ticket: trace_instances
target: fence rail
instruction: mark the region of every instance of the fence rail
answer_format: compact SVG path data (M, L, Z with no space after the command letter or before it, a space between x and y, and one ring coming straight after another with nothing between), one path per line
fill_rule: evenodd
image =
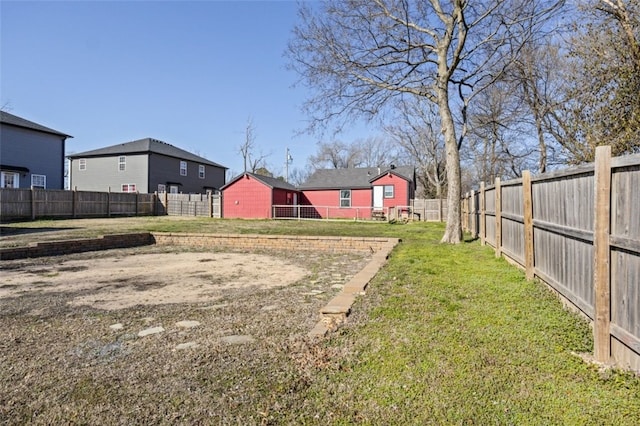
M533 177L526 171L521 179L502 182L498 179L490 186L480 185L480 190L466 194L462 201L462 220L464 228L495 249L496 256L503 256L525 270L528 280L537 277L557 292L562 298L592 321L594 330L594 355L598 361L611 363L640 372L640 189L640 155L612 158L610 147L598 147L595 163Z
M272 218L277 219L285 219L308 220L316 219L333 220L382 220L441 221L446 215L446 206L443 206L442 200L428 199L411 200L411 205L376 208L369 206L354 206L350 207L307 205L272 205Z

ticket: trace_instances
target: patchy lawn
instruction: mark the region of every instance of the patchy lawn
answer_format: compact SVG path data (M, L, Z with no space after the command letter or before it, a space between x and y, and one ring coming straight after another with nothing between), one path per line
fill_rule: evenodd
M384 223L175 220L168 218L104 221L93 229L89 222L59 221L9 225L17 229L38 228L49 238L145 230L162 231L391 236L404 239L368 288L366 296L359 299L346 325L329 337L312 343L304 336L317 320L317 310L328 300L338 280L347 278L344 271L355 272L364 259L336 257L309 258L290 254L280 259L308 270L308 278L284 286L241 293L234 290L222 299L204 303L138 305L117 311L66 303L78 295L73 292L35 293L0 300L0 417L10 424L34 423L287 424L640 424L640 379L633 374L603 369L584 363L578 355L593 350L590 328L582 319L566 310L541 284L524 281L523 274L474 241L454 246L437 244L444 228L439 224L389 225ZM110 254L85 254L39 261L44 275L48 263ZM137 332L161 325L165 331L139 338ZM186 320L200 323L193 328L177 325ZM178 345L191 342L198 346L178 350ZM8 235L2 236L16 244L19 234ZM159 250L153 247L132 250L137 253ZM74 229L53 231L58 225ZM0 267L18 264L4 261Z

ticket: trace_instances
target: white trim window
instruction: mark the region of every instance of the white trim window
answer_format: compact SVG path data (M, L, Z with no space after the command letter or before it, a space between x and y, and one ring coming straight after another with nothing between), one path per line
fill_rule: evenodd
M340 207L342 208L347 207L351 207L351 190L349 189L344 189L340 190Z
M126 169L126 156L119 156L118 161L118 170L121 171L125 171Z
M170 189L169 193L173 194L177 194L179 193L179 189L177 185L170 185Z
M86 158L82 158L78 160L78 170L81 171L85 171L87 168L87 162Z
M156 192L161 193L165 193L166 191L166 185L164 184L158 184L158 191Z
M122 192L129 193L135 193L137 189L136 188L136 184L122 184L122 188L121 186Z
M201 179L205 179L205 165L199 165L198 168L199 178Z
M42 189L46 189L46 175L32 174L31 177L31 187L34 188Z
M390 199L388 198L394 198L395 191L394 190L394 185L384 185L384 198Z
M4 171L0 173L0 188L12 188L16 189L19 188L19 174L12 172L4 172Z
M187 176L187 162L185 161L180 161L180 175L183 176Z

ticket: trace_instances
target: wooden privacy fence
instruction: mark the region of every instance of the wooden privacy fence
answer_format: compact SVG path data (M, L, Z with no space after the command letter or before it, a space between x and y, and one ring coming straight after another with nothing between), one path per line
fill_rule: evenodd
M533 177L526 171L521 179L502 182L498 179L490 186L480 185L480 190L467 194L462 201L463 227L479 238L482 244L494 246L496 256L503 256L524 269L528 279L539 278L592 321L594 332L594 354L597 361L615 364L620 367L640 371L640 155L612 158L610 146L597 147L595 163Z
M1 188L0 193L0 221L17 220L34 220L40 218L83 218L121 216L152 215L158 214L155 194L77 191L34 189L15 189Z
M189 216L221 217L221 195L209 194L152 194L58 190L30 189L13 189L1 188L0 193L0 221L23 220L33 220L41 218L90 218L120 216L174 215Z
M441 199L411 199L411 211L422 221L444 221L447 215L447 209L446 202Z
M222 217L221 202L221 195L217 194L181 194L161 193L158 201L161 205L158 210L163 212L161 214L184 216L194 216L220 218Z

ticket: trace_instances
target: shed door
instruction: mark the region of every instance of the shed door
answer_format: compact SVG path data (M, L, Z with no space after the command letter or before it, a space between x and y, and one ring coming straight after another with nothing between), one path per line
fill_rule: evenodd
M384 206L383 202L384 188L383 186L374 186L373 189L373 206L374 210L382 210Z

